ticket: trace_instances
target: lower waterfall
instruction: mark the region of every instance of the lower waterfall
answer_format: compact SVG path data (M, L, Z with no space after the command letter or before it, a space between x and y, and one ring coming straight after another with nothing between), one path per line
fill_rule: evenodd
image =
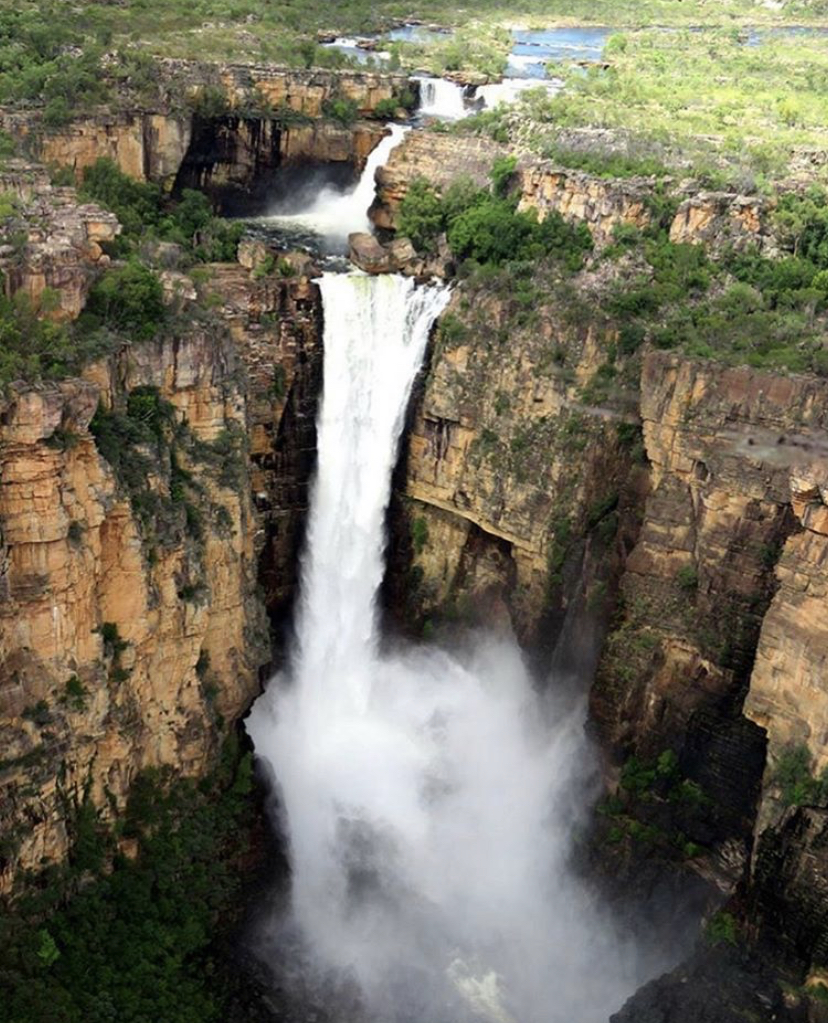
M280 824L288 836L292 873L291 916L319 976L358 988L362 1020L415 1023L603 1023L637 985L632 957L569 867L572 835L591 793L592 775L583 740L583 707L564 708L535 690L519 650L510 636L477 636L459 652L424 646L382 651L376 603L384 566L384 519L406 407L432 324L448 301L447 289L401 277L326 274L321 280L324 309L324 394L319 420L319 456L303 570L301 603L291 663L256 703L247 724L257 755L269 767L279 801Z

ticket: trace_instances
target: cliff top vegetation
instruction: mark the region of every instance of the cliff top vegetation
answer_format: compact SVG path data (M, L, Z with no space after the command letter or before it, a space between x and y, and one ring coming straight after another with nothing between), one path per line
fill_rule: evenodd
M456 131L486 133L501 141L521 144L544 156L611 177L684 170L698 176L709 175L712 186L731 185L749 190L797 172L812 178L823 172L820 156L828 144L828 131L823 113L824 96L828 87L828 49L823 36L768 37L760 45L749 45L739 29L665 31L654 28L611 35L605 49L607 67L560 66L555 72L565 80L565 88L551 97L543 90L529 90L515 109L503 107L459 123ZM616 160L590 160L589 147L602 148L594 137L573 148L561 144L562 133L585 128L608 130Z
M68 7L59 0L26 0L0 12L0 105L44 105L47 125L59 125L87 110L138 96L157 103L160 79L153 61L156 57L273 62L298 67L366 67L347 53L320 45L319 33L379 34L412 17L454 28L454 34L426 44L414 41L382 42L392 58L384 67L502 73L513 41L511 28L544 28L556 24L604 25L610 32L600 61L586 64L573 60L550 64L547 72L564 80L565 88L554 96L528 94L519 109L492 111L462 124L460 130L478 130L553 158L561 129L620 129L634 140L634 149L671 167L691 165L694 172L726 166L744 171L742 180L761 183L790 173L791 157L813 177L828 142L822 103L828 86L828 56L823 31L828 25L828 0L791 0L778 10L746 0L732 0L712 6L675 0L573 0L522 0L514 4L493 0L461 8L441 0L421 0L412 7L392 0L331 6L318 1L265 5L259 0L204 0L196 4L142 0L125 5L82 3Z

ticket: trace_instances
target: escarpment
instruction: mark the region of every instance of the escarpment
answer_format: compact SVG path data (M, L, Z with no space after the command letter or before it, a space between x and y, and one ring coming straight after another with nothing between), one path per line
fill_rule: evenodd
M241 263L208 265L192 276L170 269L160 274L168 307L164 324L152 339L136 338L59 383L7 385L0 427L2 572L0 576L0 821L0 889L8 893L22 870L35 871L66 858L74 840L79 808L88 804L105 820L121 816L136 776L151 768L199 778L213 765L222 741L260 690L260 671L273 659L273 645L289 614L315 444L315 408L320 385L318 299L309 275L315 272L306 257L285 258L280 276L257 274L262 254L255 245L240 250ZM96 276L109 260L99 249L120 230L115 218L94 206L77 206L71 189L54 189L39 180L19 193L27 200L17 216L31 227L17 254L9 253L6 287L60 320L76 317Z
M45 126L40 111L3 111L2 127L22 141L34 157L51 167L71 168L80 181L84 170L102 157L110 159L125 173L138 180L154 181L169 191L192 187L207 191L218 203L251 196L263 202L280 171L315 164L339 167L344 175L356 175L385 130L383 122L396 113L403 114L416 102L418 83L403 74L351 71L303 71L268 65L212 65L170 60L158 62L158 75L153 92L132 95L127 88L117 104L70 120L66 125Z
M646 177L613 179L563 167L553 162L524 155L517 161L515 180L520 193L520 209L535 209L540 220L553 210L569 221L588 223L596 245L602 247L612 242L616 227L645 230L667 214L670 239L676 243L701 244L714 251L728 246L738 249L754 246L772 256L779 246L768 220L769 203L754 195L703 190L690 181L679 190L677 182L666 181L667 192L675 192L676 206L664 203L665 183ZM508 153L506 147L486 138L421 131L410 133L377 174L377 196L369 214L379 229L390 230L397 228L399 207L413 181L423 177L440 191L463 177L480 186L486 184L493 160Z
M106 813L121 811L135 774L144 768L169 766L185 774L200 774L215 755L221 718L234 720L257 690L257 668L268 659L266 624L256 597L251 503L241 445L245 432L244 401L231 379L232 353L207 332L197 331L146 347L90 374L97 378L11 392L4 402L0 504L3 537L2 680L4 886L11 882L13 866L31 868L63 858L71 840L71 805L87 799ZM149 458L154 467L146 489L133 494L96 447L95 431L117 431L130 404L144 403L149 416L169 415L175 439L161 439L143 451L121 451L121 472L129 472L127 460Z
M608 609L608 580L618 568L615 542L623 548L635 531L635 485L622 497L622 481L639 479L635 424L623 410L613 409L606 417L595 414L581 395L602 364L613 335L574 321L563 286L533 279L524 297L485 287L461 289L439 327L430 366L407 441L402 488L411 546L408 602L425 620L435 615L473 614L492 602L507 610L522 641L552 650L569 616L601 617ZM597 641L567 634L572 659L593 657Z

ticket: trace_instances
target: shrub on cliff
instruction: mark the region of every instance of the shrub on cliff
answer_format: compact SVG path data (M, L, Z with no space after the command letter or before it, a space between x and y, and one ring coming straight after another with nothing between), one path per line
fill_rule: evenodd
M169 204L158 185L136 181L124 174L112 160L101 158L85 170L81 190L82 198L100 203L116 214L125 231L118 246L123 253L133 249L138 239L148 236L179 244L197 261L234 261L237 247L244 229L243 225L215 216L209 198L196 190L184 189L177 204Z
M80 194L83 199L99 202L116 214L127 235L136 235L157 224L160 216L162 197L161 189L156 184L136 181L123 173L111 159L100 158L84 171Z
M111 340L97 332L78 331L39 317L40 309L22 294L11 300L0 296L0 385L20 380L29 382L63 378L77 373L85 363L111 351Z
M517 212L513 200L492 197L485 202L477 204L455 218L448 231L449 246L459 259L471 259L481 264L497 266L509 261L531 261L551 256L573 271L580 269L585 254L592 248L591 234L585 224L570 225L555 211L549 212L543 221L538 221L535 211Z
M109 270L97 281L90 291L85 311L86 323L96 323L127 334L137 340L145 340L152 337L163 323L165 318L162 287L159 279L154 273L136 261L131 261L124 266Z
M358 116L359 110L357 103L353 100L342 96L329 98L323 102L322 109L324 115L345 127L350 127L356 120Z
M431 184L421 178L413 181L400 205L398 228L400 234L409 237L417 250L423 252L433 251L440 233L446 232L450 249L459 260L472 260L481 265L500 266L507 262L524 262L552 256L573 271L582 265L584 255L592 248L592 238L586 224L570 225L554 210L541 222L534 211L517 211L517 195L509 194L515 171L515 160L508 158L494 162L491 176L493 191L481 189L468 179L460 179L451 185L441 197Z
M445 216L442 202L435 189L424 178L416 178L410 185L400 205L398 217L398 233L409 238L418 252L433 251L437 239L445 224Z

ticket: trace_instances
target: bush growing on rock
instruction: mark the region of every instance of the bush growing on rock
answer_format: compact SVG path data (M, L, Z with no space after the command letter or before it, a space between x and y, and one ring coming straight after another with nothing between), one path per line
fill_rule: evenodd
M161 282L153 272L136 261L131 261L124 266L109 270L99 279L90 291L86 309L87 320L95 320L102 325L129 334L139 340L144 340L153 336L165 320L165 312Z
M116 214L124 229L120 249L127 252L133 249L138 239L151 237L181 245L189 254L190 258L205 262L234 260L238 244L244 229L242 225L215 216L208 198L197 190L184 189L177 204L169 204L158 185L136 181L123 173L114 162L106 158L100 158L91 166L85 169L81 189L81 197L101 204Z
M534 211L517 211L518 198L509 192L515 169L515 159L507 158L495 162L492 171L492 190L479 189L468 179L457 180L442 196L424 179L414 180L401 204L398 224L399 232L409 237L418 251L434 251L439 236L445 231L451 251L460 260L472 260L483 266L500 266L507 262L526 262L552 256L571 270L577 270L582 264L584 256L592 247L592 238L586 224L570 225L555 211L550 211L542 222Z

